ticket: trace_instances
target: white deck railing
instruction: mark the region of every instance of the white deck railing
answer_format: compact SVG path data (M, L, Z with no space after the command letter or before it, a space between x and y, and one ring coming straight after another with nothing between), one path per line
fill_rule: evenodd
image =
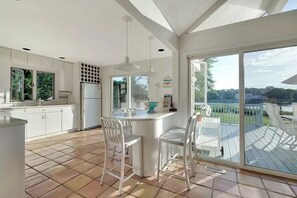
M239 104L237 103L208 103L212 110L211 117L220 117L221 123L238 124L239 124ZM253 125L262 126L263 124L263 105L261 104L246 104L245 107L245 115L244 117L245 121L245 125ZM199 107L202 103L195 103L195 111L198 111Z

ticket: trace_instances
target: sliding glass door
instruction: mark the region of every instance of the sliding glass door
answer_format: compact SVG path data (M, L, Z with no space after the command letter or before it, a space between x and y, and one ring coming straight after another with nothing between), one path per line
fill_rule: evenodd
M243 54L245 95L244 122L244 133L245 138L244 146L245 150L244 165L251 167L258 168L291 174L297 174L297 126L297 110L296 106L297 98L297 47L284 47L282 48L270 49L266 50L247 52Z
M197 137L197 145L199 150L199 154L203 157L235 163L239 163L239 83L238 79L239 57L236 53L235 55L222 56L218 56L207 58L197 58L191 59L191 105L192 113L196 113L199 118L197 124L197 131L199 131Z

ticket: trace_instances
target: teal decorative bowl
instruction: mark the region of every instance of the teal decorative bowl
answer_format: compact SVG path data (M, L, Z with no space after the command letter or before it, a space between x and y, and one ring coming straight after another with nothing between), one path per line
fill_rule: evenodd
M155 112L155 107L159 106L158 105L158 102L149 102L145 103L145 104L148 110L147 109L147 113L151 113Z

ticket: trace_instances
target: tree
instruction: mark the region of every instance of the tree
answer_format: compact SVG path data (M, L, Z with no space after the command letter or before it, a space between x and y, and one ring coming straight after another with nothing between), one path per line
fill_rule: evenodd
M204 102L204 98L209 96L205 96L205 78L204 74L205 72L205 68L201 66L200 71L196 72L195 73L196 80L195 85L195 102ZM213 78L213 74L212 74L211 70L214 66L214 64L218 61L214 58L207 58L209 59L204 59L204 63L205 61L207 64L207 90L210 91L214 91L214 84L215 82Z
M213 74L212 74L211 70L214 66L215 63L219 61L215 58L209 58L204 60L207 64L207 86L208 90L214 90L214 86L215 86L214 84L215 82L213 78Z
M54 82L54 74L52 73L48 73L38 72L37 75L37 99L48 100L53 100Z

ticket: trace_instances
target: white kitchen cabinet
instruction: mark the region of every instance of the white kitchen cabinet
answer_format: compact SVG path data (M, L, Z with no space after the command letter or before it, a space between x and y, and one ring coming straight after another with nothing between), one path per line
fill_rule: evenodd
M65 131L75 129L78 127L78 117L77 108L74 104L73 106L69 106L65 107L62 108L62 131Z
M25 126L25 138L28 139L33 138L40 137L57 133L64 131L70 131L78 128L78 114L76 105L72 105L58 106L53 105L53 106L32 107L20 109L4 110L0 110L0 115L4 115L28 121L28 122Z
M46 115L44 113L40 112L35 112L37 113L27 113L27 122L28 120L27 129L27 137L25 138L31 138L41 136L46 134L46 118L45 120Z
M62 121L61 108L60 111L52 112L46 112L46 134L50 134L62 131Z
M27 120L27 115L25 110L13 110L9 112L9 116L10 116L14 118L22 119L23 120ZM27 125L25 125L25 139L27 136Z

